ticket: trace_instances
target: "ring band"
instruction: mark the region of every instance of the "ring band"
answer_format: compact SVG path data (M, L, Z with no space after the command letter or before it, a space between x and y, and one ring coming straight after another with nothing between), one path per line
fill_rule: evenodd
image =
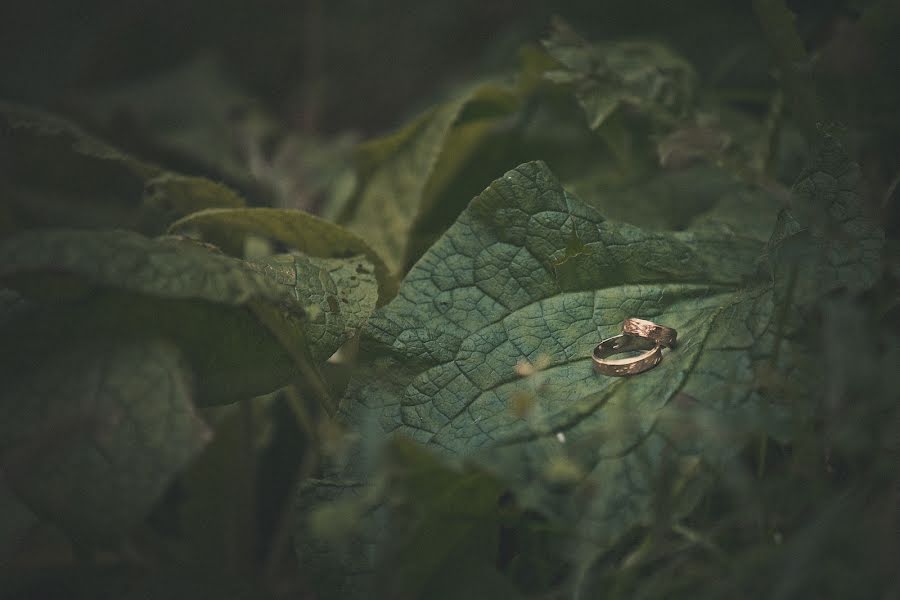
M625 376L637 374L648 370L656 366L662 358L662 346L658 343L647 338L638 337L626 334L622 334L604 340L594 348L592 356L596 369L603 374L613 376ZM620 353L638 350L647 350L636 356L622 359L609 359L610 356Z
M677 333L675 329L659 325L647 320L636 318L627 318L623 323L622 329L623 333L652 340L664 347L674 347L676 343Z

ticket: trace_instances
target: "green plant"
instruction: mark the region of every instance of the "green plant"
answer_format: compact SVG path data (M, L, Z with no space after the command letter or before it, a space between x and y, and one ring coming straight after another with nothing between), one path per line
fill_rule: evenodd
M828 73L810 73L804 42L783 2L752 4L784 85L739 89L706 77L670 44L640 39L588 41L558 18L541 44L524 47L518 69L463 87L392 134L355 146L279 130L272 116L246 101L208 60L137 86L92 95L87 118L98 124L111 106L126 106L142 124L143 146L188 158L243 190L136 158L58 116L12 104L0 104L0 378L0 585L12 598L41 593L109 597L166 593L206 597L563 598L887 598L900 592L895 576L900 415L896 399L899 258L888 208L897 183L863 176L887 167L897 147L830 93ZM680 344L651 372L628 378L601 377L591 370L590 349L632 315L678 328ZM197 78L219 91L185 102L191 128L153 128L170 110L169 91ZM21 552L23 548L72 548L72 563ZM889 4L875 2L859 18L876 43L884 34L866 17ZM279 207L301 190L308 211ZM221 135L236 118L238 138Z

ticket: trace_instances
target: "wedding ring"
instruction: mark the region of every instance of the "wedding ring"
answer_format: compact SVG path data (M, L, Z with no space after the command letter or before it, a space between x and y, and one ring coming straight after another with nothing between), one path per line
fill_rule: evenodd
M662 346L658 343L647 338L626 334L622 334L604 340L594 348L592 356L596 369L603 374L613 376L625 376L637 374L651 369L659 363L662 357ZM610 359L609 357L619 353L644 350L641 354L633 357L620 359Z
M623 324L622 330L624 334L641 337L651 340L665 347L674 347L676 343L677 333L675 329L659 325L647 320L636 318L626 318Z

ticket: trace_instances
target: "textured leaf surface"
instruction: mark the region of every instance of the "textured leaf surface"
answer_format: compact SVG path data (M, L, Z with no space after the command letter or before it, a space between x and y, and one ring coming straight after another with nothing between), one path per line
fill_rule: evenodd
M128 155L89 135L67 120L43 112L0 103L0 189L4 192L0 203L9 213L10 223L4 228L11 230L45 226L91 228L115 227L135 229L151 233L161 232L168 223L194 210L212 207L238 207L244 204L243 199L227 187L202 178L177 175Z
M126 529L144 516L174 476L203 446L210 435L204 423L193 413L191 372L174 346L159 342L148 343L79 345L47 357L40 367L24 373L4 373L6 384L0 392L0 452L5 458L4 473L10 487L39 517L51 521L78 538L106 537Z
M645 42L588 43L565 23L557 19L550 36L543 44L547 51L563 68L546 72L545 77L553 82L573 86L576 95L586 114L590 127L597 130L619 107L628 106L669 123L684 115L691 105L696 76L691 65L662 44Z
M511 112L516 107L516 99L508 90L492 85L484 85L424 114L399 131L387 137L364 144L359 150L360 178L360 192L346 220L349 227L366 239L384 260L391 272L398 273L408 261L408 241L415 223L429 209L430 204L465 159L480 142L497 117ZM466 108L471 109L469 120L464 119Z
M46 302L66 297L87 299L64 309L54 320L70 321L73 311L80 316L71 327L82 321L91 325L85 335L116 335L117 329L161 335L177 340L197 370L203 403L237 400L267 392L287 383L293 370L289 356L306 352L316 361L325 360L362 326L375 306L377 289L372 267L364 258L325 259L294 255L276 255L253 263L229 257L194 242L170 238L150 239L134 233L118 231L106 232L53 231L24 233L0 245L0 277ZM254 318L253 311L268 310L265 326ZM276 340L292 340L293 348L281 348ZM41 329L53 328L35 317ZM17 327L28 328L28 323L17 323Z
M354 430L404 434L446 454L477 459L509 483L522 503L578 524L579 532L602 546L646 517L654 482L664 464L680 472L695 464L697 453L732 453L700 435L679 442L674 457L664 461L670 439L679 437L657 420L663 408L679 392L698 408L712 413L754 411L753 363L759 359L758 342L766 336L771 314L769 287L749 281L765 243L719 227L687 232L656 233L605 220L592 208L565 191L542 163L527 163L506 174L482 193L407 275L396 299L370 319L362 347L368 370L352 381L343 405L344 417ZM652 371L630 378L606 378L593 372L590 351L600 339L618 333L623 318L636 315L678 328L680 344ZM357 462L337 479L360 482L365 476ZM578 488L575 505L553 491L560 485ZM522 364L539 365L537 374L522 378Z
M364 255L374 266L383 290L391 290L396 286L389 278L386 267L381 259L363 239L343 227L299 210L263 208L242 208L238 209L211 209L194 213L174 223L169 230L173 233L199 234L202 239L216 245L232 256L242 257L246 255L248 245L259 239L271 249L297 251L313 257L330 258L342 258L355 255Z

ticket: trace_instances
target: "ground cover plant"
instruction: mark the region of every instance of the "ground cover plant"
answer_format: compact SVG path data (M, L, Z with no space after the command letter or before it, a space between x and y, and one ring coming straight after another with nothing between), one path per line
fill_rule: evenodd
M33 6L21 17L47 26L26 44L16 19L6 22L15 52L0 62L0 409L0 598L892 598L900 595L900 406L899 117L900 10L894 1L690 3L562 3L549 8L498 3L399 3L381 12L357 0L262 7L201 2L168 15L136 2L119 9L99 0L81 7L90 18L73 25L66 9ZM679 341L650 372L609 378L592 369L591 349L631 316L676 327ZM52 42L67 49L64 61L26 70Z

